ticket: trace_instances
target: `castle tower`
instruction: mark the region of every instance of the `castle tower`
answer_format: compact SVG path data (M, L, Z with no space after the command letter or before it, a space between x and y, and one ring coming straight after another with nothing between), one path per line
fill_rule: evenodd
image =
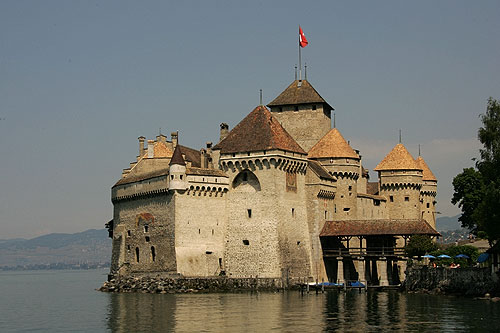
M331 112L333 109L318 93L307 80L295 80L276 98L268 104L273 115L293 138L306 152L322 138L331 128Z
M307 166L307 154L280 124L274 114L261 104L251 112L228 133L226 137L212 149L220 153L219 166L229 177L230 190L227 196L227 205L226 254L227 261L225 265L227 275L237 277L305 278L311 276L311 256L306 204L305 177Z
M437 180L436 178L424 160L420 155L416 160L416 161L423 172L423 185L420 191L421 214L421 218L425 220L436 230L435 200L437 192Z
M373 170L378 172L379 180L380 195L387 197L387 206L389 210L389 215L391 219L421 219L420 206L420 191L422 187L422 169L408 151L403 144L399 143L392 150Z
M333 216L328 220L339 220L356 219L357 207L357 181L360 175L360 157L350 146L340 133L336 127L321 138L310 150L308 154L308 158L316 160L334 176L337 180L336 184L337 188L334 201Z
M176 145L174 152L169 164L169 181L168 190L185 190L188 188L188 184L186 176L186 164L182 155L179 145Z

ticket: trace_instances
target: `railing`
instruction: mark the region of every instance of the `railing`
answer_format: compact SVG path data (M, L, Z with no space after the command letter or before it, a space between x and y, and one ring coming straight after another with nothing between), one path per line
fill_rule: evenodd
M404 256L405 252L403 247L371 247L367 249L365 248L353 248L323 249L323 256L326 257L349 256Z

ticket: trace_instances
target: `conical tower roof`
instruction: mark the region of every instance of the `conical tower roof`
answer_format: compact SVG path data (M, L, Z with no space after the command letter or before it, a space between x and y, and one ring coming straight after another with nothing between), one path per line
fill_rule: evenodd
M300 153L305 155L306 153L282 126L278 121L265 106L261 105L257 107L232 129L225 139L218 143L213 149L220 149L222 153L231 153L259 151L277 149L292 152Z
M422 170L423 172L423 180L426 181L437 181L437 179L432 172L425 161L421 156L418 156L418 158L416 160L417 163Z
M175 148L171 159L169 165L175 165L173 164L179 165L183 165L185 166L186 164L182 155L181 150L179 145L178 144Z
M391 170L422 170L418 164L408 151L403 144L399 143L392 150L376 167L374 170L376 171Z
M308 153L308 158L333 158L337 157L344 158L350 158L359 159L359 155L354 151L338 130L337 128L332 129L311 148Z
M330 110L334 110L319 94L312 86L307 80L295 80L277 97L273 101L268 104L269 107L274 106L289 105L304 104L317 103L321 103L325 104Z

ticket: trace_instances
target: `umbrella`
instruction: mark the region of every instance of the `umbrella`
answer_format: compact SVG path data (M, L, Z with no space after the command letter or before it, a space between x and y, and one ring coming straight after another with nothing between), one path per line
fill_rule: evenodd
M482 253L482 255L481 253L477 259L478 264L479 263L482 263L488 260L489 256L489 254L487 253Z
M421 257L426 258L435 259L436 257L432 255L427 254Z
M448 259L451 258L451 257L445 254L441 254L443 255L439 255L438 258L444 259L444 258Z
M457 258L462 258L469 259L470 257L464 254L460 254L454 257Z

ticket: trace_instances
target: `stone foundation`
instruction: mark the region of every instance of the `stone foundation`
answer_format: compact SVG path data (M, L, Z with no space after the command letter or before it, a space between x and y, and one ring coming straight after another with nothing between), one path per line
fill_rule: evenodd
M131 277L111 279L103 284L99 291L108 292L121 292L128 293L132 292L145 293L164 293L203 292L225 292L266 290L275 291L283 289L284 285L282 279L264 278L232 278L224 277L202 278L163 277L159 276L157 277L143 276L141 277Z

